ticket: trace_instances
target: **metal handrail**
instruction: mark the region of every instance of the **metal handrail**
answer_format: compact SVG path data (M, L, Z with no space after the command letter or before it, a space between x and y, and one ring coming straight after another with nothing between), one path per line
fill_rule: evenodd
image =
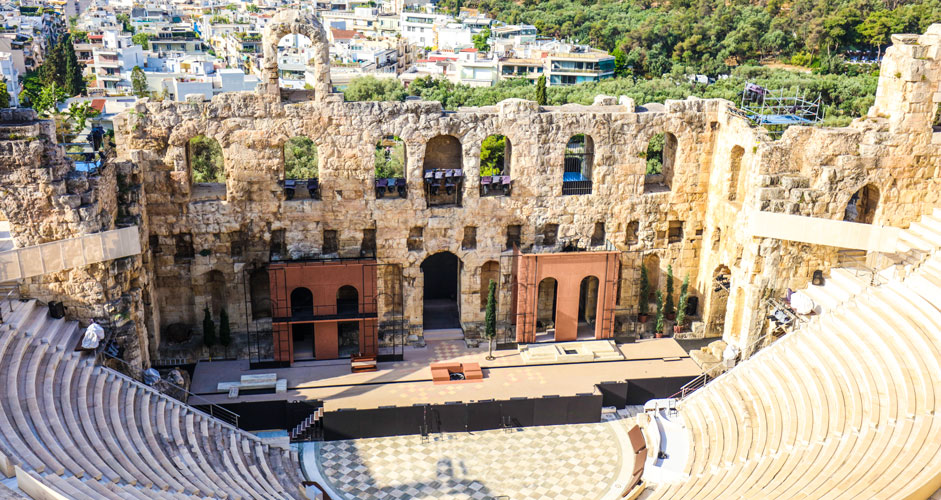
M164 379L160 379L159 383L162 387L152 386L144 382L143 371L124 360L111 355L104 349L99 349L96 353L96 363L104 368L113 370L129 377L160 393L170 396L197 411L196 405L208 408L204 412L212 417L217 418L238 428L239 415L233 412ZM105 365L104 360L115 362L122 367L123 371L115 370Z

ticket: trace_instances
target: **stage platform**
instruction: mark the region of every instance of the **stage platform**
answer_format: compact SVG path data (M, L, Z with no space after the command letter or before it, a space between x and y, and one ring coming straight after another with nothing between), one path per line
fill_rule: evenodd
M404 406L526 397L539 397L548 395L569 396L594 392L594 383L665 377L694 377L701 373L700 369L677 342L670 338L644 340L618 346L624 360L534 365L526 365L516 350L494 351L494 361L485 360L488 351L485 343L476 349L466 347L463 341L430 341L425 348L405 348L405 361L379 363L377 372L351 373L349 360L299 362L290 368L270 369L249 371L248 360L201 362L196 365L191 391L215 403L228 403L302 399L323 401L325 412L342 408L365 409L389 405ZM242 374L275 373L279 379L287 379L288 392L279 394L241 394L234 399L216 390L218 382L238 381ZM478 362L484 373L484 382L436 385L431 381L430 363L447 362Z

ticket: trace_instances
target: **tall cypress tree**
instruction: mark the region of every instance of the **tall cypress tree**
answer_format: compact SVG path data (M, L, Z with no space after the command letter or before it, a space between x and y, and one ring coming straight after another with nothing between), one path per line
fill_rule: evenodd
M536 97L537 103L541 106L547 105L547 84L546 80L545 75L540 75L537 81L536 86Z
M55 83L61 87L63 83L60 76L62 73L59 68L64 69L64 61L61 61L62 52L60 48L61 42L57 42L50 46L46 52L42 63L40 67L40 79L43 86L49 86Z
M493 352L494 341L496 336L496 319L495 315L496 301L495 295L497 286L495 280L490 280L488 287L488 296L486 305L485 322L485 336L489 341L489 352L486 359L490 360L494 359Z
M63 79L62 86L70 96L75 96L84 93L86 89L86 85L83 76L83 66L78 60L72 43L70 34L65 34L60 42L61 50L61 57L64 61L62 79Z

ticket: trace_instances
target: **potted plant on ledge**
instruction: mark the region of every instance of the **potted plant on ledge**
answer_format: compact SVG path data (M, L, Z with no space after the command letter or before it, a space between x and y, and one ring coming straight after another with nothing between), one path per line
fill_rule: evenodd
M678 306L676 314L676 323L674 326L674 335L684 331L686 326L686 311L688 303L688 297L689 276L688 273L685 277L680 289L680 293Z
M641 323L646 323L649 318L649 307L650 285L645 266L641 266L641 275L640 290L638 306L638 321Z

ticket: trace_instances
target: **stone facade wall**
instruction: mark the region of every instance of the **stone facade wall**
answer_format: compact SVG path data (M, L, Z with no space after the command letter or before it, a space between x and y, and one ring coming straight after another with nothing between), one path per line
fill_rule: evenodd
M706 331L744 346L760 334L766 296L805 285L814 269L828 270L838 259L837 249L752 237L745 233L749 214L759 210L841 219L849 198L864 185L874 185L881 193L873 223L903 227L939 204L937 133L931 128L941 93L941 24L921 36L895 36L886 56L876 102L869 114L846 128L791 127L778 141L728 111L731 102L693 98L636 108L631 99L600 96L592 106L541 107L530 101L508 100L491 107L444 111L437 102L346 102L319 84L303 103L272 89L276 77L258 93L222 93L209 102L141 102L116 120L118 159L95 179L66 181L69 166L54 146L49 123L30 121L4 127L2 181L9 194L3 204L19 244L32 244L110 228L118 221L139 224L144 253L130 264L101 265L45 277L26 287L36 296L65 297L77 305L124 300L136 326L141 360L156 356L167 325L184 322L198 329L203 308L222 295L235 333L270 328L270 319L252 317L248 275L275 260L323 256L325 230L336 236L338 257L360 257L364 231L375 230L380 293L399 288L408 332L422 335L422 260L440 251L450 251L461 260L460 295L461 321L469 338L482 330L481 269L487 262L500 263L499 317L508 318L514 272L507 232L519 230L519 246L525 251L562 251L562 247L621 251L620 291L616 307L617 325L627 324L636 312L641 265L657 258L662 288L667 265L673 265L677 292L684 276L690 274L691 294L698 297ZM460 161L465 173L460 206L429 208L423 192L422 169L433 139L444 134L460 141ZM286 199L279 184L284 172L283 143L302 134L317 143L322 200ZM376 200L374 189L374 146L388 134L402 138L406 143L408 198ZM491 134L504 134L512 143L511 196L479 196L480 143ZM193 186L186 151L187 142L197 134L216 139L224 150L225 186ZM561 195L565 145L575 134L588 134L593 145L592 194ZM661 131L675 138L675 158L665 163L663 186L652 184L645 173L647 141ZM284 14L266 36L267 45L288 32L302 32L319 41L320 24L296 14ZM731 275L730 292L715 293L715 272L728 267ZM379 301L380 328L398 298ZM545 245L546 226L558 225L556 243ZM12 126L39 143L11 138ZM604 243L597 245L598 223L603 223Z
M54 122L38 120L33 110L0 109L0 184L3 190L0 208L11 223L11 232L17 246L22 247L104 231L138 223L124 188L125 171L133 169L133 165L110 161L96 172L76 172L57 142ZM143 268L140 257L129 257L21 280L19 287L20 295L45 301L62 301L70 318L77 319L84 325L94 321L114 327L117 341L124 348L127 360L139 364L145 362L149 347L145 321Z

